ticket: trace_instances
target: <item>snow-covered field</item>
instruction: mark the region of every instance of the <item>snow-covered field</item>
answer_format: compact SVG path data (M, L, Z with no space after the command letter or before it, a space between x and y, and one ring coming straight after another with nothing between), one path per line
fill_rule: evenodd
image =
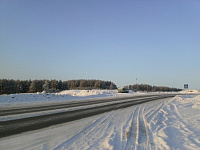
M0 149L7 149L12 150L21 149L25 150L34 149L32 150L39 149L46 150L50 149L59 150L72 149L76 150L89 149L112 149L116 150L131 149L177 149L184 150L193 149L195 150L200 149L200 95L180 95L173 98L155 101L118 110L83 119L35 131L33 131L6 138L0 139ZM103 93L102 94L95 91L92 92L97 94L85 95L86 91L82 93L79 91L67 91L58 93L53 96L48 95L48 99L42 94L32 94L32 99L25 94L15 95L8 95L0 96L0 100L5 102L0 102L2 107L13 104L30 103L43 97L45 102L53 101L57 95L59 100L67 100L66 98L71 96L73 99L84 99L83 94L86 99L96 97L119 96L123 96L126 94L118 94L117 91L98 91ZM147 94L145 93L131 93L127 95L142 94ZM24 100L23 97L27 97L31 99ZM198 94L198 90L194 92ZM64 95L65 98L60 98ZM43 102L41 100L36 102ZM1 97L7 97L5 99Z

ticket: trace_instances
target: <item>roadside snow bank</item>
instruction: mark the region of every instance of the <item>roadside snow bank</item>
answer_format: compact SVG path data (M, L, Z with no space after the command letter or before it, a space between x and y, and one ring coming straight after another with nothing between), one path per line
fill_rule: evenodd
M152 133L156 149L180 149L184 150L191 149L199 149L200 147L200 96L190 95L183 95L181 96L177 96L173 99L164 102L159 106L154 107L155 110L150 112L146 114L146 118L147 120L150 133Z
M93 95L98 96L96 95L101 96L99 95L107 97L110 96L116 96L117 94L117 90L110 90L112 91L106 90L64 90L66 91L62 91L57 94L60 95L66 95L77 96L81 97L90 96L95 96Z
M200 93L200 91L198 90L184 90L179 92L184 94L187 93L185 94L189 93L192 94L196 94Z
M32 93L16 94L4 95L0 95L0 106L10 105L21 104L41 103L49 102L64 101L78 100L89 99L97 98L110 97L129 96L134 95L132 94L137 95L144 94L146 93L138 92L122 93L118 93L118 91L116 90L66 90L58 93L44 93L46 92L38 93Z

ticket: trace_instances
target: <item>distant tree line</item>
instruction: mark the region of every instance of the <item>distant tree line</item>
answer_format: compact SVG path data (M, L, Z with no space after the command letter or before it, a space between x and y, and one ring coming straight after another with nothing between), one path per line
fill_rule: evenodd
M4 94L23 93L33 93L45 91L48 92L56 92L64 90L78 89L82 90L99 89L116 89L117 87L114 83L110 81L94 80L83 80L85 79L77 80L70 80L66 81L56 80L16 80L0 79L0 90L1 90L0 94Z
M153 86L146 84L133 84L135 85L130 85L123 87L126 89L127 89L135 91L139 91L154 92L161 91L166 92L170 92L172 91L177 92L182 90L183 89L173 88L162 86Z

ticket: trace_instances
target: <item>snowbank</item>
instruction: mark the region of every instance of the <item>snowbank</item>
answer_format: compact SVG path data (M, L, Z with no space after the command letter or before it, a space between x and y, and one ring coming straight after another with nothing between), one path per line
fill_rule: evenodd
M110 90L112 91L106 90L64 90L66 91L59 92L58 95L67 95L76 96L83 97L88 96L92 96L96 95L95 96L99 95L107 97L108 96L115 96L117 95L117 91L115 90Z
M199 90L190 90L186 89L188 90L183 90L179 92L184 94L189 93L192 94L190 93L195 94L199 94L200 92Z
M154 111L151 111L145 115L147 120L150 133L152 133L152 135L154 143L156 149L180 149L182 150L193 149L195 150L200 148L200 121L199 117L200 111L200 96L198 95L180 95L182 96L177 96L173 99L166 101L162 103L156 107L153 107Z
M65 101L77 100L88 99L97 98L110 97L129 96L133 95L133 94L137 95L139 94L143 94L145 93L136 92L138 93L133 92L127 93L126 94L122 93L118 93L118 91L116 90L67 90L57 93L44 93L46 92L38 93L33 93L19 94L1 95L0 96L0 106L11 105L17 104L44 103L48 102Z

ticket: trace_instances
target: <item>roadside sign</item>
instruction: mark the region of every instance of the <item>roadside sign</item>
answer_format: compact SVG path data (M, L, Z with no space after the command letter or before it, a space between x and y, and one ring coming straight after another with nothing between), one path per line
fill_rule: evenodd
M188 84L184 84L184 89L188 89Z

